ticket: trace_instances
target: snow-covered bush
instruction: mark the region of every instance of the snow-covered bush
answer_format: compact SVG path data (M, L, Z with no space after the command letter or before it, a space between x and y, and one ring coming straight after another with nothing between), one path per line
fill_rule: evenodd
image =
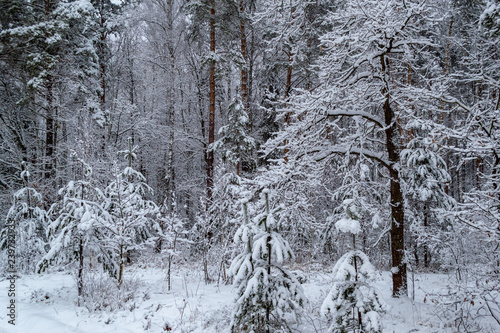
M132 311L139 307L139 305L150 297L147 290L140 290L143 284L140 280L132 278L128 279L120 286L117 284L115 279L111 277L102 270L98 270L85 275L83 293L83 300L82 305L90 312L113 312L121 309L125 309Z
M469 227L465 223L454 225L446 235L448 245L441 253L442 267L448 270L449 274L448 279L443 282L447 287L427 294L427 299L436 306L435 312L444 324L454 328L458 332L497 332L500 327L500 250L498 246L498 240L488 235L488 232L481 232L474 228ZM487 221L477 211L474 217L469 214L468 219L479 225L483 224L484 231ZM486 205L488 204L484 198L480 204ZM486 327L490 327L489 331Z
M254 218L251 223L248 217L247 203L243 201L243 224L237 231L235 235L235 242L240 242L244 244L244 251L235 258L230 268L230 274L234 276L234 285L237 290L237 297L231 325L232 331L255 332L270 332L284 326L287 313L296 320L305 301L302 287L294 275L281 264L286 260L293 259L294 256L287 241L281 236L275 222L275 215L281 208L271 210L269 200L269 191L264 189L265 205L265 211Z
M371 333L382 332L380 314L386 312L386 306L378 292L370 284L376 276L375 268L370 262L368 256L361 251L355 249L355 235L360 232L360 225L358 220L361 216L360 210L352 199L344 201L346 217L334 224L339 231L353 234L353 249L341 257L335 265L332 272L334 283L329 294L323 303L321 310L322 314L327 317L331 324L328 332L347 332L359 330L365 333Z
M347 253L337 262L333 269L334 284L329 294L322 305L322 312L327 318L331 320L330 332L346 332L356 328L362 329L365 332L382 332L380 317L380 313L385 312L385 306L383 301L378 293L369 283L375 276L375 270L369 259L362 251L354 250Z

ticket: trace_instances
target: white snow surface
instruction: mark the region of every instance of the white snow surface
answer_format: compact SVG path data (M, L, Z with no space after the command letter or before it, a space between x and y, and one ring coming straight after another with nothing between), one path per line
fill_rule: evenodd
M7 323L6 310L0 310L0 333L20 332L61 333L99 333L118 332L122 333L165 332L166 325L174 332L215 333L229 333L229 325L236 292L231 285L213 283L206 285L203 281L202 264L181 268L173 266L172 290L167 292L166 270L157 268L132 266L126 267L126 276L139 280L141 284L136 293L145 295L135 308L104 312L89 313L86 308L76 306L76 290L75 279L71 274L60 272L51 272L44 274L23 276L17 280L17 323L15 327ZM441 332L448 333L455 332L454 326L442 321L429 293L444 289L449 276L442 274L415 274L415 301L407 297L391 298L391 272L382 272L380 279L371 284L378 289L389 307L388 312L382 316L383 332L407 333L412 332ZM320 315L321 305L331 288L333 281L329 268L318 263L309 263L299 267L308 281L303 284L305 295L308 300L303 318L296 331L306 333L327 332L329 326L325 318ZM7 288L9 281L2 277L0 281L0 308L5 309L8 301ZM482 332L498 332L494 323L486 322ZM412 283L409 279L409 294L412 295Z

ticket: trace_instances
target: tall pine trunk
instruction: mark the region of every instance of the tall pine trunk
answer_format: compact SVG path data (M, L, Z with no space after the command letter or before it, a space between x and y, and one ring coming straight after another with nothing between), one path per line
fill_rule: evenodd
M214 152L209 147L214 143L215 135L215 91L216 87L215 82L215 69L216 65L215 60L212 60L210 65L209 88L209 122L208 127L209 127L207 151L206 156L207 193L207 206L211 202L213 189L214 163ZM215 28L215 0L210 0L210 52L212 56L215 56L215 47L216 43Z
M215 91L216 87L215 82L215 70L216 64L215 59L215 47L216 43L215 26L215 0L210 0L210 17L209 21L210 33L210 51L212 59L210 64L209 85L209 110L208 133L208 142L204 147L205 151L206 171L206 209L208 213L212 199L214 179L214 151L210 149L215 140ZM211 217L205 230L205 243L203 246L203 267L205 279L205 283L208 284L210 280L208 269L208 248L209 250L212 235L211 226Z
M52 178L54 175L54 158L55 140L54 142L55 134L55 121L54 116L55 116L53 96L53 80L52 76L49 76L46 86L46 100L47 104L46 109L46 119L45 158L45 178Z
M245 111L248 112L249 107L248 84L248 68L247 63L248 59L247 52L247 41L245 23L245 0L240 0L239 8L240 14L240 40L241 54L244 61L244 64L241 70L241 98Z
M175 185L174 156L173 150L175 137L174 127L175 123L175 111L174 104L175 96L174 86L175 82L171 81L169 85L168 93L169 97L169 112L168 116L169 124L169 142L168 146L167 175L167 207L170 213L172 212L174 203ZM173 80L175 76L175 51L173 37L173 0L167 0L167 28L169 32L169 37L167 43L169 54L170 70L169 77Z
M247 53L247 44L245 24L245 0L240 0L239 8L240 18L240 45L241 55L244 61L241 71L241 92L241 98L243 105L245 113L249 114L249 107L248 84L248 68L247 64L248 60ZM240 175L241 161L238 161L236 168L236 172L238 176Z
M45 123L46 127L45 144L45 169L44 175L46 179L53 178L54 174L54 152L55 144L54 140L55 122L54 115L55 117L54 104L54 95L53 91L54 81L54 77L49 73L45 86L46 90L46 119ZM44 12L47 20L49 20L51 15L51 4L50 0L44 0Z

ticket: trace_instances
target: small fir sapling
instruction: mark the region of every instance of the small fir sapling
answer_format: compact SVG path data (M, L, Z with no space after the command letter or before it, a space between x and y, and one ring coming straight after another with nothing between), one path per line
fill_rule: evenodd
M92 169L83 162L85 169L85 180L71 181L65 186L59 190L59 195L63 198L52 206L50 212L58 217L49 225L48 234L50 241L50 251L38 262L38 273L42 272L50 265L72 262L77 260L78 264L77 274L78 305L83 294L84 268L85 258L92 254L105 268L113 264L102 241L103 237L103 227L109 223L110 217L102 205L106 202L105 194L91 182Z
M296 320L305 301L302 287L296 278L289 270L282 266L283 261L295 258L287 241L282 238L277 227L274 215L280 211L281 207L271 210L269 200L269 191L264 189L265 211L256 216L251 223L248 217L247 203L243 201L243 224L237 231L235 235L235 242L242 242L245 250L235 258L230 268L230 274L235 277L234 284L237 290L237 297L231 325L232 331L257 332L272 332L277 327L282 327L285 322L285 315L289 314Z
M254 237L258 231L257 226L249 220L248 213L247 200L240 200L243 207L243 224L239 227L234 236L235 243L243 243L244 247L243 252L237 255L233 260L228 273L233 276L234 280L233 284L237 290L238 298L236 302L236 307L233 313L233 318L231 324L233 330L246 319L250 323L259 321L257 309L253 309L253 307L259 308L259 304L254 304L248 300L245 294L248 283L254 273L254 265L252 257L253 245Z
M210 232L214 233L211 242L218 243L210 245L211 251L219 251L220 267L217 282L222 277L227 283L226 264L232 244L230 237L234 234L237 224L237 216L240 209L237 198L244 196L246 178L242 175L242 165L250 162L253 149L256 147L256 143L249 133L250 118L243 103L240 92L236 89L235 95L228 108L228 117L227 124L221 127L218 133L220 138L211 145L210 149L220 153L224 163L218 168L214 182L213 193L208 211L211 222Z
M188 232L185 228L184 220L179 215L177 212L177 207L174 199L172 200L171 211L166 213L166 204L160 210L161 217L158 219L161 226L161 231L159 234L159 240L157 245L163 257L166 256L167 260L167 276L168 290L171 291L171 271L173 259L181 253L177 248L179 242L188 242L185 236ZM173 197L175 198L175 193L173 193Z
M13 198L13 203L8 212L6 218L6 224L0 234L0 248L4 250L11 250L13 245L15 248L16 269L20 271L33 271L38 260L46 254L48 243L46 235L46 231L50 220L48 213L42 207L43 202L41 194L34 188L30 184L30 174L24 162L22 166L21 176L24 187L14 193ZM15 230L15 238L9 237L9 229ZM10 238L14 240L13 244L10 242Z
M106 210L111 217L106 226L106 243L117 268L117 277L119 286L123 283L124 266L127 259L127 254L132 250L139 250L148 244L154 246L157 234L161 234L161 228L156 218L159 210L156 204L152 201L145 199L145 197L148 193L152 195L152 190L145 182L145 177L139 172L132 168L132 163L136 156L137 147L133 147L129 137L129 149L118 153L124 153L125 157L128 162L128 166L120 173L115 178L105 190L106 202Z
M223 166L216 174L214 184L213 195L208 212L211 219L211 230L213 234L211 240L213 243L209 251L220 261L218 265L219 269L217 284L221 279L226 283L232 283L232 281L227 273L226 264L230 260L234 250L233 236L240 223L240 213L241 211L239 198L247 197L249 192L249 180L237 175L235 171Z
M360 250L356 250L356 242L355 235L361 231L359 220L362 216L361 208L356 205L354 200L350 199L344 201L345 218L340 219L335 225L338 231L352 234L353 240L353 249L340 258L333 268L333 276L334 284L329 294L322 305L321 312L330 322L329 332L352 332L376 333L382 331L380 314L385 312L387 307L375 288L369 284L376 276L375 268L370 262L368 256Z

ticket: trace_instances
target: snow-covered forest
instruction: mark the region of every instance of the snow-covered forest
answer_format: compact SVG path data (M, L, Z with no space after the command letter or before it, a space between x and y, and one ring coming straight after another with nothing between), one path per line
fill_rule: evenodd
M0 332L40 327L40 332L356 332L500 332L500 0L0 0L0 286Z

